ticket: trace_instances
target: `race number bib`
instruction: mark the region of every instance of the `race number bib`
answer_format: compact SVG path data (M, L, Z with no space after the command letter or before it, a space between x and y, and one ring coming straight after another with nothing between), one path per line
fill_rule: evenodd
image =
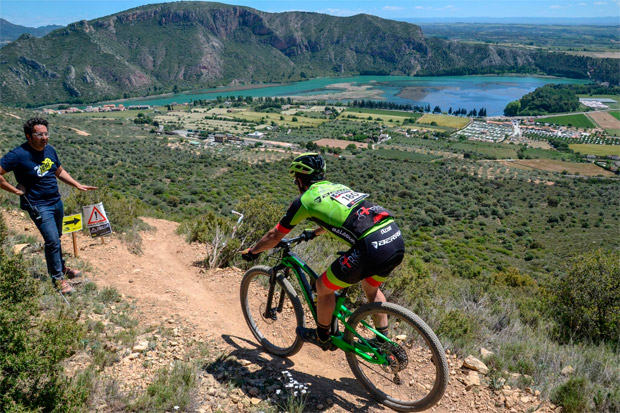
M349 191L331 195L331 198L336 201L348 208L349 208L356 204L364 199L369 196L368 194L360 193L352 191Z

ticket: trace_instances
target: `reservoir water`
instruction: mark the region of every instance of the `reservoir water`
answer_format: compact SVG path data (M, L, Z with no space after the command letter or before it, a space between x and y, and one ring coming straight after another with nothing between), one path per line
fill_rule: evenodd
M432 110L437 105L443 110L464 108L468 111L485 107L488 115L501 115L507 103L515 100L545 84L580 84L588 81L571 79L528 76L452 76L430 77L382 76L358 76L343 78L321 78L281 85L268 85L228 88L224 87L200 90L192 92L132 99L122 102L126 106L136 104L163 105L174 103L183 103L201 99L213 99L219 96L285 97L289 96L301 99L321 99L329 102L355 100L383 100L396 103L423 106L430 105Z

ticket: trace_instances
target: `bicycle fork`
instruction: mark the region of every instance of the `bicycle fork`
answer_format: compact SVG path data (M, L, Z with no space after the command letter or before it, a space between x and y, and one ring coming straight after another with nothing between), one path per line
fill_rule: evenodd
M272 307L272 303L274 298L276 285L277 285L277 275L278 271L274 268L270 276L269 283L269 287L266 307L265 308L265 312L263 313L263 317L275 321L277 320L277 313L282 313L285 297L285 293L284 289L280 292L280 296L276 307Z

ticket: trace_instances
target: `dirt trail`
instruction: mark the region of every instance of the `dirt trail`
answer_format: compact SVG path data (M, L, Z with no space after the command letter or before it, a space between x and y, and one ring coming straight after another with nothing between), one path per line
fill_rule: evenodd
M128 298L135 301L141 325L157 324L175 318L192 331L191 335L214 340L218 348L235 356L245 366L251 366L255 370L289 370L299 382L308 383L311 394L318 399L318 403L307 407L312 411L319 409L332 412L351 411L375 412L386 410L371 399L352 375L341 352L326 353L307 345L296 355L288 359L272 357L258 347L244 320L239 303L239 286L243 271L233 268L224 270L206 271L197 264L204 258L204 247L188 244L175 231L178 224L153 218L143 218L153 229L143 233L143 255L134 255L115 237L106 237L105 244L78 234L78 240L80 259L89 262L93 269L87 276L98 285L114 287ZM462 361L450 356L450 383L446 394L439 405L431 410L437 412L552 411L546 403L543 407L535 396L522 392L515 394L509 387L496 393L484 384L466 389L463 379L471 372L461 369ZM5 213L6 221L14 230L38 236L36 229L26 218L15 213ZM141 364L140 359L124 359L120 365ZM64 236L65 251L71 251L70 238ZM237 411L247 411L241 404L229 404ZM210 376L202 385L211 387L214 381ZM206 404L196 411L205 412L212 410ZM207 397L206 387L198 393ZM119 377L133 377L122 373Z

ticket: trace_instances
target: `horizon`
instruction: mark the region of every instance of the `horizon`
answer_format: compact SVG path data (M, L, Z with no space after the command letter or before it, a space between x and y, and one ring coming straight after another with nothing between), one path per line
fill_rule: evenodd
M491 2L484 0L418 0L414 2L410 0L374 1L364 0L342 0L336 3L324 0L297 2L293 8L290 1L276 0L239 0L218 2L225 4L250 7L265 12L276 13L288 11L314 12L342 17L365 13L392 20L423 20L436 19L440 21L460 19L469 21L479 19L484 21L529 18L536 20L555 19L579 19L616 18L620 26L620 0L595 1L591 0L568 2L553 0L524 0L519 2L500 0ZM37 27L51 25L65 25L82 20L90 20L114 14L143 5L161 3L172 3L164 0L111 0L104 2L94 0L3 0L0 10L0 17L14 24L30 27ZM33 10L37 11L36 15L31 14Z

